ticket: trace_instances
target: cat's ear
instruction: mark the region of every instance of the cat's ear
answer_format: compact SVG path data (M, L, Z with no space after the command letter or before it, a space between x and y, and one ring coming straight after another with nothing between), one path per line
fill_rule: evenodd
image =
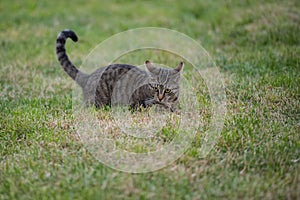
M152 72L155 70L155 66L148 60L146 60L145 63L146 66L149 71Z
M183 69L184 65L183 61L182 63L181 61L176 68L173 70L177 70L175 71L179 72Z

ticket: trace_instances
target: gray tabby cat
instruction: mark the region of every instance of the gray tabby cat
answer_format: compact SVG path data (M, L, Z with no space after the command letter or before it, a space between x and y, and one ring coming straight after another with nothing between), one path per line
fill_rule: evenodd
M157 104L173 112L176 110L179 98L180 88L180 72L184 65L182 61L175 69L168 69L155 67L149 60L145 62L148 72L134 66L126 64L113 64L99 69L89 75L78 70L69 59L66 53L65 46L67 38L71 38L74 42L78 42L78 38L74 32L70 30L64 30L58 34L56 42L56 52L58 60L65 71L77 84L81 86L83 93L86 106L93 105L97 108L106 105L122 104L129 105L133 108L138 108L139 106L148 107Z

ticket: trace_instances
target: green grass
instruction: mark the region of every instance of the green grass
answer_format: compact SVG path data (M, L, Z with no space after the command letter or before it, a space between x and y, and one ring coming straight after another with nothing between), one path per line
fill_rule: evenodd
M179 1L107 1L100 3L96 0L87 2L78 0L70 2L52 1L0 1L0 156L0 199L220 199L300 199L300 72L300 6L298 1L196 1L191 2ZM183 156L171 165L155 172L143 174L133 174L116 171L98 162L83 146L76 135L72 110L72 81L63 71L56 60L54 50L57 33L63 29L68 28L75 30L78 34L80 42L75 44L68 42L68 50L71 58L79 66L89 52L100 42L114 34L133 28L150 26L166 27L185 33L201 43L211 55L222 73L226 84L227 104L227 113L224 127L216 145L205 158L201 157L199 151L202 141L201 133L197 134L191 146ZM199 92L199 100L209 108L209 97ZM165 60L162 56L154 55L153 60ZM163 136L169 139L173 135L166 131ZM143 60L142 54L137 54L136 60ZM143 147L138 146L136 151L144 151ZM203 107L204 116L207 108Z

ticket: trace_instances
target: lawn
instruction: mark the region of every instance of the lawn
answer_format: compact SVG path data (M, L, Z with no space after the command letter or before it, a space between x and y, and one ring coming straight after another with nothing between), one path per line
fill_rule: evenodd
M71 2L59 1L14 1L1 0L0 6L0 199L248 199L300 199L300 33L300 1L233 1L133 1L91 1L75 0ZM190 36L205 48L215 62L224 80L225 85L227 112L223 128L214 148L204 158L199 150L203 142L202 131L198 132L187 150L179 159L162 169L153 172L136 174L121 172L105 165L98 161L79 140L76 132L72 106L72 96L73 82L62 69L56 59L55 50L55 42L58 32L66 28L73 29L79 35L79 43L68 42L67 50L74 63L79 66L83 63L85 58L96 45L113 35L126 30L142 27L160 27L172 29ZM205 126L209 124L210 98L204 91L196 95L204 106L202 110ZM128 59L120 58L120 62L132 59L140 61L145 60L142 52ZM160 55L145 53L153 60L164 61L164 53ZM99 110L99 115L105 115L108 110ZM162 136L168 139L171 135L168 131ZM139 146L131 147L137 151L143 151ZM199 91L206 87L199 85Z

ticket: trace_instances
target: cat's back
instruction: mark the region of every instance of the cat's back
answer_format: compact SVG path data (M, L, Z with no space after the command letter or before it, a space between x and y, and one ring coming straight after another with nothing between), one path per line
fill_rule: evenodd
M110 81L114 82L125 76L127 73L127 76L131 75L135 76L146 75L146 72L135 66L127 64L113 64L104 68L101 76L101 80L106 81Z
M111 104L111 97L114 92L118 91L118 92L122 91L126 93L132 93L132 91L126 91L144 84L147 80L148 76L147 72L135 66L127 64L112 64L102 68L100 68L91 74L88 81L86 85L86 89L85 93L90 93L85 95L90 96L94 96L96 107L101 106L101 104ZM92 89L93 87L93 91L89 91Z

